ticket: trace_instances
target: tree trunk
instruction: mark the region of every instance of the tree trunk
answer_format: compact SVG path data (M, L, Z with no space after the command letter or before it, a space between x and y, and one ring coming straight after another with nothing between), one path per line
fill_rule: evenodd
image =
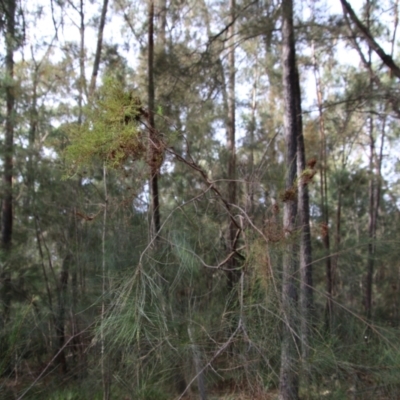
M327 155L326 146L325 123L323 113L323 97L321 80L316 58L315 55L314 42L312 46L314 74L316 85L316 91L319 116L319 129L320 139L319 164L320 188L320 205L322 216L321 233L325 252L326 274L326 289L327 295L325 313L325 318L326 326L328 330L331 328L332 322L333 302L332 304L333 284L333 276L330 243L329 216L328 208L327 187Z
M159 174L159 168L161 164L160 159L162 155L160 151L160 144L156 134L154 115L155 101L154 72L154 0L149 0L149 14L148 18L149 22L148 33L148 113L150 148L150 184L152 204L152 223L154 232L154 236L157 240L161 225L160 219L159 198L158 178Z
M294 41L293 22L293 5L292 0L282 0L282 13L283 19L282 23L283 71L284 102L285 106L284 118L286 145L286 157L287 173L284 200L284 209L285 253L283 259L282 284L283 331L282 336L281 363L279 389L279 399L284 400L293 400L298 399L298 354L295 335L297 323L296 313L297 303L297 289L296 284L297 264L296 260L297 248L294 241L295 222L297 210L296 193L296 177L297 167L296 163L298 130L298 105L296 99L298 92Z
M6 85L5 89L6 97L6 110L5 133L3 152L3 163L4 167L3 180L3 188L2 215L1 222L2 226L1 245L3 251L3 255L6 259L11 250L13 225L13 200L12 187L13 169L14 116L15 93L14 88L14 60L15 36L15 26L16 4L15 0L8 0L2 4L2 6L6 21L6 30L5 34L6 54L5 58L6 74ZM11 278L10 271L2 271L2 276L4 288L3 290L4 296L3 300L4 314L4 320L7 321L9 317L11 298L10 299L11 285Z
M14 106L15 102L14 83L14 60L15 22L16 4L14 0L8 0L5 5L6 25L6 33L5 37L6 47L6 78L7 82L5 90L6 92L6 115L5 130L4 153L4 173L3 177L4 187L4 195L2 209L2 246L4 250L8 251L11 247L13 219L12 194L13 160L14 119Z
M253 85L252 93L251 116L249 127L249 157L247 179L246 187L247 191L246 196L246 213L251 217L252 217L254 205L254 197L255 185L254 178L255 180L254 159L255 136L256 130L256 123L257 101L257 84L259 80L259 71L258 58L256 55L256 66L255 77Z
M380 189L380 169L384 139L385 121L383 125L381 144L381 150L379 158L376 153L374 131L373 102L370 101L369 132L370 151L369 170L370 175L369 190L369 215L368 236L367 265L365 303L366 318L370 319L372 315L373 277L375 260L377 222L379 205ZM370 20L371 2L367 0L367 30L370 31ZM372 48L370 45L368 55L368 70L372 70ZM374 81L372 76L370 76L370 94L374 89Z
M307 365L307 361L309 354L309 341L313 304L312 256L309 205L309 201L308 184L315 173L313 169L314 165L306 165L305 148L302 127L301 94L297 66L295 65L294 77L296 86L297 136L297 153L298 197L298 217L300 228L300 292L301 335L302 353L303 360Z
M100 65L101 55L103 40L103 35L106 18L106 15L108 7L108 0L104 0L103 3L98 32L97 39L97 44L94 62L89 91L89 96L92 96L96 86L96 81Z
M28 157L26 171L26 178L27 194L24 203L24 207L29 217L32 215L31 204L34 194L35 168L34 169L35 164L34 160L35 156L35 146L36 136L38 121L37 98L38 77L38 73L39 67L35 62L35 67L34 72L32 86L33 84L32 93L32 101L31 105L30 114L28 144Z
M369 196L369 209L368 244L367 269L366 284L365 307L366 316L369 320L372 316L373 278L375 261L376 245L376 237L378 222L378 216L380 204L382 175L381 177L381 169L383 153L383 148L385 137L386 120L385 119L382 125L382 131L379 155L376 151L375 146L375 140L373 136L372 118L371 116L370 137L370 173Z
M371 318L372 312L372 286L374 265L375 241L376 224L375 211L375 184L373 162L374 164L375 142L373 134L373 118L371 114L369 117L369 128L370 150L370 154L369 167L370 171L369 194L369 217L368 232L367 261L366 288L365 286L365 310L367 318Z
M60 366L60 370L64 375L67 371L67 365L64 346L65 342L65 325L66 303L66 298L70 265L73 257L69 254L63 260L62 268L60 273L60 277L58 297L58 311L56 319L56 331L58 342L58 347L56 351L57 355L56 359L56 363Z
M336 295L337 291L338 265L341 241L341 222L342 200L342 189L340 186L338 189L338 194L336 214L335 230L334 243L334 255L332 258L332 274L333 284L332 282L333 295Z
M104 324L104 320L106 311L105 297L108 290L107 283L107 268L106 257L107 219L108 190L107 185L107 170L105 165L103 165L104 200L105 198L104 206L102 236L102 294L101 317L102 324ZM111 388L111 372L109 366L109 358L106 353L106 344L102 325L100 334L101 356L101 368L102 372L103 394L103 400L109 400L111 395L110 386Z
M79 27L80 35L80 48L79 57L80 75L78 89L79 90L78 103L79 114L78 119L78 124L82 123L83 96L85 92L87 95L87 90L85 75L85 17L84 4L83 0L80 0L79 17L80 15L80 29Z
M157 42L161 45L163 49L165 48L166 40L166 35L167 17L166 19L167 13L167 4L166 0L158 0L157 3L157 15L159 22L157 33Z
M229 153L228 168L228 201L230 205L230 209L232 212L232 207L236 202L236 161L235 130L236 119L235 90L235 45L234 41L235 29L235 0L230 0L230 25L228 31L229 42L228 67L228 94L227 92L228 102L227 129L227 148ZM237 267L237 260L235 256L232 256L228 264L228 287L230 291L237 284L240 274L236 269ZM237 246L237 227L232 219L230 219L229 230L229 251L235 253Z

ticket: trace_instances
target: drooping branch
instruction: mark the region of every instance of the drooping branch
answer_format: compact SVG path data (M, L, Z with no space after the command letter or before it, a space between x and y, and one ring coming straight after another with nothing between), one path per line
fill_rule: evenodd
M354 30L350 23L350 22L346 14L345 19L348 27L351 33L351 41L355 49L359 55L363 65L369 73L370 77L379 88L383 88L382 82L379 76L373 71L372 67L364 55L359 44L356 39ZM400 110L397 98L390 93L390 91L385 89L385 94L392 107L393 112L395 113L397 118L400 118Z
M232 214L231 209L230 203L223 197L221 193L212 181L209 180L205 171L198 165L193 161L189 161L184 158L175 152L173 148L170 147L165 149L168 152L174 156L179 161L183 162L191 168L195 170L200 173L205 182L209 185L210 189L214 192L224 205L229 214L230 219L234 226L241 231L241 227L240 226Z
M391 56L385 53L381 46L376 42L369 29L361 22L357 16L349 3L345 0L340 0L345 14L348 14L353 22L361 32L368 44L375 52L381 59L383 63L387 66L396 77L400 79L400 69Z

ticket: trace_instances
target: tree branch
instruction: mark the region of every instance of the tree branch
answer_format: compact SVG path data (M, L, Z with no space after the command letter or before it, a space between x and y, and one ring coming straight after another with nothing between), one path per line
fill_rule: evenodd
M391 56L385 53L385 52L375 40L367 27L361 22L357 16L349 3L345 0L340 0L345 14L347 13L350 17L353 22L361 32L365 39L369 45L376 53L380 57L382 61L391 71L396 77L400 79L400 69Z

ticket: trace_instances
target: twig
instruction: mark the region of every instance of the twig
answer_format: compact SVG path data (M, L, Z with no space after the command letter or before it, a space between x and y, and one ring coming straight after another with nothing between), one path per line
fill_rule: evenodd
M233 216L231 212L231 205L222 195L218 189L213 182L209 180L205 171L198 165L195 162L187 160L175 152L174 148L166 148L166 151L175 156L179 160L198 172L199 172L202 177L209 186L212 191L217 195L224 205L229 214L231 220L239 231L241 231L241 228Z

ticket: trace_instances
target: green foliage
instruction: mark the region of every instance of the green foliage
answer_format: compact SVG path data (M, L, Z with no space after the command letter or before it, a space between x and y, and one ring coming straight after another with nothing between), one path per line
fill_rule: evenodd
M196 397L196 363L205 368L204 378L210 399L255 399L272 397L279 384L283 322L281 267L287 240L298 241L298 232L287 239L281 201L297 198L297 184L285 192L281 43L276 24L280 9L270 1L244 8L236 22L235 46L243 61L237 64L237 113L236 168L237 200L229 210L244 229L238 237L238 268L244 275L234 290L227 290L227 257L230 248L228 211L197 170L167 154L160 174L159 193L162 228L157 241L153 241L147 194L150 161L160 167L164 143L159 136L150 142L142 120L147 115L138 98L145 98L148 75L145 44L137 58L125 58L123 54L136 41L126 34L123 52L120 45L103 42L100 72L109 76L91 99L85 97L88 84L75 65L86 56L77 42L59 43L63 58L54 62L50 50L42 61L38 53L16 63L13 89L16 98L13 189L15 194L13 249L1 269L10 274L12 284L4 294L0 275L0 298L11 297L10 320L0 324L0 398L18 398L26 389L26 399L102 399L102 364L104 360L111 383L111 399L159 400L177 398L191 381L188 397ZM398 176L399 168L386 178L390 164L398 166L396 158L386 158L390 148L398 148L398 120L393 118L388 98L397 99L397 83L376 60L372 60L374 83L362 66L346 65L336 56L334 42L341 40L343 23L338 15L326 26L327 12L314 8L315 25L304 24L302 40L312 42L322 99L321 116L316 114L312 96L304 104L307 159L317 158L316 170L310 163L297 180L309 185L312 226L315 309L310 345L309 378L298 364L302 399L399 398L400 316ZM174 34L156 37L154 75L156 94L154 114L157 129L180 156L204 169L210 182L226 198L229 154L225 146L228 59L224 55L226 38L212 31L228 17L220 2L178 7L171 2L166 12L175 25ZM371 321L362 319L368 244L368 192L374 173L367 163L371 121L375 152L379 155L380 138L385 133L381 182L382 186L374 253L373 310ZM335 285L331 327L325 327L326 291L326 258L331 257ZM64 324L67 374L51 360L59 346L58 321ZM0 70L0 98L5 117L5 89L12 84L10 76ZM141 4L122 4L127 21L143 13ZM71 255L65 292L61 294L60 275L66 255ZM61 181L66 162L69 176L91 170L90 179ZM110 169L107 178L107 207L104 215L103 165ZM298 68L315 62L299 48ZM299 323L292 327L294 341L298 336L301 315L297 315ZM321 227L324 200L329 222ZM139 88L134 94L126 89L133 80ZM378 35L377 18L371 17L372 31ZM322 239L330 232L329 253ZM135 30L139 41L146 24ZM32 54L45 48L34 42ZM319 173L319 169L327 174L324 187Z
M140 99L124 89L120 82L111 78L107 78L94 99L84 109L84 119L82 123L70 124L67 130L71 143L65 150L66 161L71 165L73 171L78 171L90 166L97 161L104 162L108 168L120 168L129 157L136 161L144 157L146 150L143 134L138 124L140 120L142 111Z
M3 326L2 326L0 338L0 349L2 353L2 358L0 362L0 374L2 374L10 368L10 364L13 360L12 359L13 356L18 350L22 352L21 347L23 347L21 337L25 333L22 329L26 323L27 316L31 310L30 311L31 306L24 307L19 307L15 315L11 325L10 323L5 330Z
M348 314L346 310L341 310L339 313L342 324L337 326L334 332L324 332L323 328L317 331L313 338L311 359L312 377L311 388L303 387L302 399L319 399L323 397L328 399L361 398L366 400L380 398L398 398L400 391L399 380L395 377L399 370L399 339L397 329L370 327L364 321Z

